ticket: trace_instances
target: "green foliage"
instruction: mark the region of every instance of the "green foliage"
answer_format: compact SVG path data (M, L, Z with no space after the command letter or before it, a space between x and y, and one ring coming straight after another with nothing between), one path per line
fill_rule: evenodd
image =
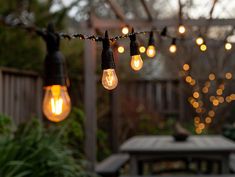
M85 172L83 165L85 163L81 160L76 159L73 155L73 151L66 146L61 140L65 131L69 127L63 126L59 130L53 126L46 130L40 121L33 119L32 121L19 127L14 133L10 132L11 136L4 136L8 138L0 137L0 152L1 156L0 161L0 176L9 177L64 177L68 177L89 176L92 174Z

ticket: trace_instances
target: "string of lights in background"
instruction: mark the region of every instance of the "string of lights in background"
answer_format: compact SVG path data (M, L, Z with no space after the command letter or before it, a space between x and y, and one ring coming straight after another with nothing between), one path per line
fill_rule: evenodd
M103 46L101 57L101 67L103 71L102 76L102 84L105 89L112 90L116 88L118 84L118 78L115 71L115 62L111 46L113 42L123 39L130 38L130 57L131 55L130 66L135 71L140 71L144 63L141 57L141 53L146 53L149 58L154 58L156 55L156 46L154 36L155 33L162 37L171 39L171 43L169 47L169 52L173 54L177 52L177 40L181 39L184 34L185 34L186 30L185 26L181 24L178 27L178 32L181 38L174 37L168 34L166 26L161 30L154 29L149 31L145 31L135 32L133 28L125 25L122 29L122 35L117 36L110 38L106 30L104 37L93 35L90 36L78 33L72 34L62 33L56 32L50 23L46 29L39 28L34 25L27 25L19 19L5 20L8 18L0 18L0 21L5 25L24 29L30 32L34 32L43 38L47 47L47 54L45 60L45 66L44 70L45 72L44 79L45 93L43 101L43 111L48 119L54 122L58 122L64 120L70 112L71 108L71 103L69 95L67 91L68 83L67 85L68 78L65 66L65 60L63 55L59 49L61 38L70 40L72 39L89 40L97 42L102 42ZM205 39L201 35L196 38L197 39L191 38L188 40L194 40L203 53L207 50ZM149 34L148 46L147 49L143 46L139 46L136 35L145 35ZM192 103L196 109L200 109L200 103L195 100L199 93L194 92L194 97ZM195 80L190 76L186 76L186 82L195 85ZM232 50L232 44L225 40L225 50ZM119 46L116 50L120 53L124 53L125 49L123 46ZM185 71L189 70L189 65L184 64L183 68ZM220 100L216 98L213 100L213 105L216 101L215 100ZM129 32L131 28L133 30ZM200 121L198 125L201 125Z
M230 103L235 100L235 95L234 93L224 96L226 87L226 84L223 82L218 84L218 85L215 90L215 93L209 94L212 87L211 85L216 81L216 77L214 73L210 73L208 76L208 80L203 83L203 87L200 88L197 83L196 79L195 79L190 75L189 74L190 68L191 70L190 65L186 63L182 66L182 70L185 82L190 85L193 89L192 96L188 97L188 101L193 108L194 108L197 115L194 118L195 131L197 134L201 134L206 128L212 124L214 119L216 115L216 111L218 110L219 106L221 106L226 103ZM231 72L226 72L224 78L227 81L231 80L233 76ZM211 108L207 110L204 106L206 103L206 101L211 104L207 107L211 107ZM203 102L203 98L209 98L204 100ZM211 92L213 92L212 89Z

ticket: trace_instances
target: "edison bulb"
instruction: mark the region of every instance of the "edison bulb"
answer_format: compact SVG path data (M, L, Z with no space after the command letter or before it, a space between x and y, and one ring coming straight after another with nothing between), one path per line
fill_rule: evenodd
M200 46L201 45L205 42L204 41L202 37L198 37L196 40L196 44Z
M139 52L142 53L143 53L147 50L146 49L144 46L140 46L139 48Z
M184 34L186 31L186 30L185 26L181 25L178 27L178 31L180 34Z
M104 88L108 90L112 90L116 88L118 84L118 80L115 70L111 68L112 69L107 69L103 70L102 80L102 84Z
M131 56L131 63L130 64L132 69L136 71L140 70L143 66L143 61L140 55L133 55L135 56Z
M156 54L156 50L154 45L149 45L147 49L146 53L148 57L153 58Z
M45 92L43 103L43 111L45 115L50 121L55 122L59 122L63 120L67 117L71 110L71 103L70 98L68 94L67 89L65 86L55 85L51 86L46 87Z
M225 49L227 50L231 50L232 48L232 44L228 42L226 42L225 45Z
M120 53L124 53L125 49L123 46L119 46L118 49L119 54Z
M177 50L177 49L176 45L172 44L169 48L169 50L171 53L175 53Z
M204 52L205 51L207 50L207 46L204 44L203 43L200 47L200 50Z
M122 29L122 33L125 35L129 33L129 28L126 26L125 25Z

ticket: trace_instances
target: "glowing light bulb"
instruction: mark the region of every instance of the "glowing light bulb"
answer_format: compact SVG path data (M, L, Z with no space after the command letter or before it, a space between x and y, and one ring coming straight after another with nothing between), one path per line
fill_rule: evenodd
M144 46L140 46L139 48L139 52L142 53L143 53L147 50L146 49Z
M205 51L207 50L207 46L204 44L203 43L200 47L200 50L204 52Z
M148 46L146 53L148 57L153 58L156 54L156 50L154 46L153 45L149 45L151 46Z
M211 73L210 73L208 78L210 78L208 79L212 81L215 80L215 74Z
M200 46L201 45L205 42L204 41L202 37L198 37L196 40L196 44Z
M105 89L110 90L112 90L116 88L118 84L118 79L117 77L114 69L105 69L104 71L103 69L102 81L102 85L103 85Z
M225 78L229 80L232 79L232 73L228 72L225 74Z
M179 25L178 30L178 31L180 34L184 34L186 31L186 30L185 26L181 25Z
M119 46L118 49L119 54L120 53L124 53L125 49L123 46Z
M175 44L171 44L169 48L169 50L171 53L175 53L177 50L177 48Z
M125 25L122 29L122 33L125 35L129 33L129 28L126 26Z
M228 42L226 42L224 47L225 47L226 50L231 50L232 48L232 44Z
M132 69L136 71L140 70L143 66L143 61L140 55L133 55L135 56L131 56L131 63L130 64Z
M184 64L183 66L183 70L186 71L187 71L191 68L190 67L188 64Z
M43 103L43 111L46 117L51 121L55 122L59 122L63 120L67 117L71 110L71 105L70 98L68 94L67 89L65 86L55 85L51 86L46 87L45 92Z

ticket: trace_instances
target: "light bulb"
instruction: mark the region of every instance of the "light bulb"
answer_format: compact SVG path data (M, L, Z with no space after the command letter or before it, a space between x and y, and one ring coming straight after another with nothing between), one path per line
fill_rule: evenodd
M129 28L126 26L125 25L122 29L122 33L125 35L129 33Z
M144 46L140 46L139 48L139 52L142 53L143 53L147 50L146 49Z
M119 46L118 49L119 54L120 53L124 53L125 49L123 46Z
M105 89L110 90L112 90L116 88L118 84L118 79L117 77L114 69L105 69L104 71L103 69L102 81L102 85L103 85Z
M177 49L176 45L174 44L173 44L169 47L169 51L172 53L175 53Z
M55 85L51 86L47 86L45 90L45 93L43 103L43 111L46 117L51 121L55 122L59 122L63 120L67 117L71 110L71 103L70 98L68 94L67 89L65 86Z
M232 48L232 44L228 42L226 42L225 45L225 49L227 50L231 50Z
M136 71L140 70L143 66L143 61L140 55L133 55L135 56L131 56L131 63L130 64L132 69Z
M202 37L198 37L196 40L196 44L200 46L201 45L205 42L204 41Z
M185 26L181 25L178 27L178 31L180 34L184 34L186 31L186 30Z
M146 53L148 57L153 58L156 54L156 50L154 46L155 45L149 45L147 49Z
M200 50L204 52L205 51L207 50L207 46L204 44L203 43L200 47Z

